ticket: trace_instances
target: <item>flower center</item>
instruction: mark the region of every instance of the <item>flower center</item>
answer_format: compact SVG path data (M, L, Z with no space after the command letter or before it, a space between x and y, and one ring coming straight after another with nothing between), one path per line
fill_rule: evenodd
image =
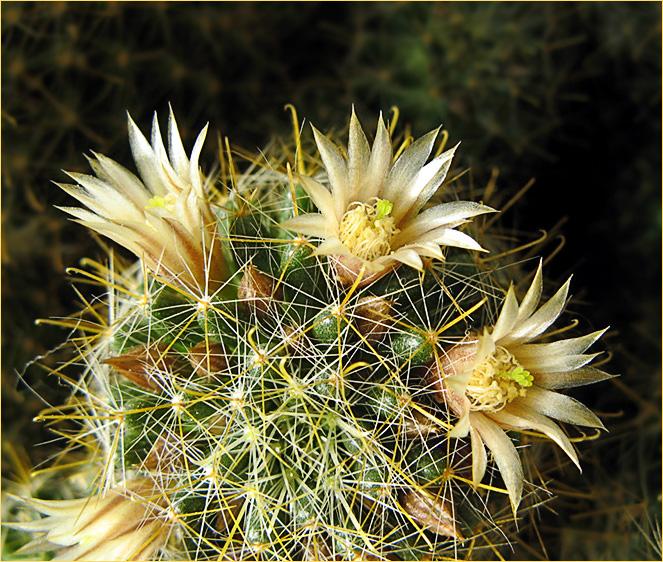
M476 411L482 411L495 412L499 411L516 398L526 396L528 386L532 386L533 378L529 371L525 370L505 347L498 346L491 356L473 370L466 389L466 393L471 403L471 410Z
M378 198L374 203L355 203L346 212L341 221L339 229L339 237L341 241L355 256L370 261L389 254L391 250L391 241L394 235L399 231L396 227L395 221L391 214L393 207L393 202Z
M170 193L165 196L156 195L149 199L145 208L145 210L149 211L159 216L166 216L170 214L174 211L177 200L175 194Z

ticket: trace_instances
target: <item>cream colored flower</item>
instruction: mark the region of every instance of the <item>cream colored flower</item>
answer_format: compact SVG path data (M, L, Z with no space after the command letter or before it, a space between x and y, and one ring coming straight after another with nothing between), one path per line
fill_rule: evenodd
M130 147L141 179L116 162L100 154L88 159L96 176L67 172L76 184L57 184L89 209L66 207L61 208L76 218L78 222L124 246L144 261L152 271L180 281L187 286L200 292L214 291L225 278L225 266L219 242L215 238L215 222L208 203L198 162L208 127L202 130L195 143L190 158L186 155L173 114L171 109L168 126L168 152L164 146L156 114L153 121L151 145L129 116L128 122Z
M316 251L321 255L339 256L351 270L362 266L370 273L380 272L400 262L420 270L423 266L421 257L445 259L440 246L452 246L474 250L483 250L473 238L455 229L475 216L494 211L489 207L469 201L457 201L436 205L422 212L423 208L438 190L447 175L456 147L444 152L427 164L439 129L432 131L414 142L393 162L390 136L380 115L374 142L371 148L353 109L350 121L347 159L326 136L314 128L314 135L327 175L328 187L311 177L301 177L302 184L320 212L300 215L285 222L283 227L303 234L324 239Z
M144 560L153 559L158 550L166 544L171 526L160 516L161 507L149 500L153 490L145 480L133 480L123 486L112 489L108 493L75 500L47 500L29 499L24 501L46 516L33 522L10 524L15 528L43 535L25 546L23 550L29 552L35 547L41 552L51 550L58 552L53 560L89 560L99 561Z
M496 324L479 335L457 345L445 353L440 366L432 369L432 381L438 401L446 403L459 419L451 434L454 438L470 435L472 450L472 471L474 484L481 483L487 467L486 445L490 450L506 486L514 511L520 503L524 478L521 462L515 447L505 430L533 430L544 434L556 443L580 469L578 457L568 437L552 419L581 426L603 428L601 421L586 407L574 399L554 391L579 386L607 379L610 375L586 365L598 355L584 353L606 330L600 330L584 336L547 343L532 343L534 339L541 338L561 313L566 303L570 278L552 298L537 310L542 291L542 268L540 264L535 277L522 302L518 303L513 287L509 289Z

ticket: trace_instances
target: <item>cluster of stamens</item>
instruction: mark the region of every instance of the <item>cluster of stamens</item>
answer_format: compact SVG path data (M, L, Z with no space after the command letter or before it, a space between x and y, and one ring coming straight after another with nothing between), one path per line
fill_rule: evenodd
M473 370L466 388L466 394L470 402L472 411L481 411L496 412L502 410L505 406L516 398L526 396L527 388L532 385L532 376L505 347L498 346L490 356Z
M353 203L343 216L339 229L339 239L354 256L370 261L389 254L391 250L391 240L398 231L395 221L391 214L393 205L389 200L376 199L375 202L364 203L358 202Z

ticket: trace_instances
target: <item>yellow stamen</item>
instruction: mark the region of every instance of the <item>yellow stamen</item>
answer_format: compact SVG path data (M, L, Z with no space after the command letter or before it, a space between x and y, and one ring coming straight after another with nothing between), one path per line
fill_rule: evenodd
M373 203L356 203L346 212L341 221L339 239L355 256L370 261L389 254L391 250L391 241L394 235L399 231L396 227L394 218L390 215L394 204L387 200L378 199Z
M471 410L476 411L496 412L501 410L509 403L515 399L526 395L528 387L532 385L532 375L522 367L513 355L506 348L498 346L491 356L473 370L466 389L466 393L471 403Z

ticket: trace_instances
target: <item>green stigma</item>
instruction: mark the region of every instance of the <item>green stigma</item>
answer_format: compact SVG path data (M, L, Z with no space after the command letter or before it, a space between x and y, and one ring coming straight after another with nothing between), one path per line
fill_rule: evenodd
M149 199L145 209L163 209L170 210L175 203L175 195L169 194L164 197L157 195Z
M516 367L510 371L506 371L499 373L500 376L506 378L510 379L514 381L518 384L523 387L528 387L532 386L533 382L533 377L529 371L521 367Z
M391 201L384 199L378 199L375 206L376 210L376 220L382 219L390 215L393 209L393 204Z

